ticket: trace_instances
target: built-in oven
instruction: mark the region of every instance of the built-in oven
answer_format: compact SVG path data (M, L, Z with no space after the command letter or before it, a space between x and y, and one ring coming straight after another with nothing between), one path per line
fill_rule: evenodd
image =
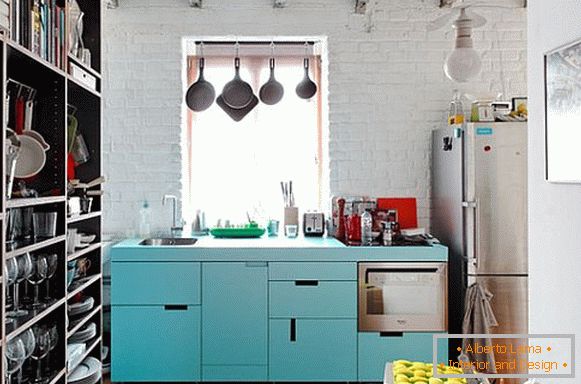
M394 262L368 262L358 264L358 302L359 308L358 325L359 331L380 332L440 332L447 331L447 264L438 262L409 262L404 263Z

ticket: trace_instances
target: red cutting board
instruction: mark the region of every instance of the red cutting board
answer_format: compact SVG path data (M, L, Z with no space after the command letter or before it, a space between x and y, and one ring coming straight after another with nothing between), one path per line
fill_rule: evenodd
M417 204L415 198L377 198L377 208L382 210L393 209L397 210L399 224L401 229L416 228L418 227L417 216Z

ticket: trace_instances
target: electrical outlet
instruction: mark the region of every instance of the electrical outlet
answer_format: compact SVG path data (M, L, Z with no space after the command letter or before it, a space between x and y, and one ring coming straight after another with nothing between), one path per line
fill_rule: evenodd
M355 9L355 13L358 14L365 14L367 11L368 0L356 0Z

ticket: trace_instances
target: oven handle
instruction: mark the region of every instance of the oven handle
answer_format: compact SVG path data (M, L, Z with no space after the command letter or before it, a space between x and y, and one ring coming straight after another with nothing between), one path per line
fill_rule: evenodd
M440 268L435 267L427 268L399 268L397 267L389 268L369 268L365 269L365 282L367 283L369 280L369 274L372 273L436 273L440 272Z

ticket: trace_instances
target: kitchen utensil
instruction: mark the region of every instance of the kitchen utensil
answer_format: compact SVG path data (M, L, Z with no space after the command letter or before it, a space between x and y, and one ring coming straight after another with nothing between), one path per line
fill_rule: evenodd
M235 121L240 121L258 105L259 101L257 97L253 95L251 100L249 104L244 107L240 109L236 109L231 107L226 103L221 95L216 99L216 103Z
M68 228L67 233L67 254L71 254L74 253L78 240L78 232L77 234L78 229L76 228Z
M82 198L81 196L80 202L81 212L84 214L90 213L92 208L92 204L94 199L91 197L83 196Z
M267 229L268 231L268 236L274 237L278 236L279 228L279 221L277 220L269 220Z
M266 231L264 228L252 226L248 226L240 228L233 227L227 228L210 228L210 234L215 237L220 238L256 238L262 236Z
M6 128L5 155L5 164L6 186L6 198L9 199L12 197L14 177L15 177L15 170L18 157L20 153L20 149L21 143L17 136L13 130Z
M303 214L303 232L305 236L323 236L325 231L325 223L324 214L319 212L308 212Z
M84 243L89 243L93 242L96 238L96 236L95 234L91 234L79 233L79 237L81 242Z
M237 109L241 109L247 106L256 98L250 85L242 80L240 76L240 58L236 57L234 62L235 64L235 75L234 79L227 83L224 87L221 95L224 101L230 108Z
M284 221L285 235L289 236L287 231L286 233L286 229L288 225L295 225L298 229L299 221L299 214L298 207L285 207L284 210Z
M80 215L81 211L81 204L80 199L82 199L78 196L70 196L67 201L67 213L69 217L72 217Z
M215 97L215 91L213 85L204 79L204 72L205 60L202 56L199 60L199 76L196 82L193 83L189 88L186 94L186 105L192 110L196 112L204 111L210 107L214 101Z
M205 216L204 212L200 210L196 210L195 217L192 224L192 235L203 235L207 234L207 230L205 222Z
M268 81L261 87L259 92L260 100L264 103L268 105L274 105L278 103L283 97L284 93L284 89L281 83L276 80L274 72L275 68L275 58L270 58L269 62L270 70L270 76Z
M35 139L29 136L23 135L19 135L18 138L20 142L20 151L15 167L15 177L20 178L28 178L37 175L43 168L46 162L46 154L44 149L40 143Z
M89 161L90 157L90 153L83 136L77 128L77 132L74 141L71 154L72 153L74 161L75 161L75 165L83 164Z
M28 276L27 280L34 288L34 298L33 302L31 306L34 310L44 306L44 304L40 302L39 289L40 284L47 278L48 274L48 261L46 255L40 254L42 255L33 255L32 258L33 272Z
M298 225L291 224L289 225L285 225L285 232L287 237L290 238L296 238L298 235Z
M50 282L51 278L55 275L58 265L58 254L47 254L46 257L48 269L47 274L45 281L45 296L43 300L46 303L50 303L54 301L50 294L51 293L50 286Z
M57 222L57 212L33 212L33 220L34 236L37 238L51 238L56 236Z
M299 97L303 99L309 99L315 95L317 91L317 85L310 79L309 74L309 59L305 57L304 62L304 72L305 72L303 80L298 84L296 88L296 92Z
M71 316L76 316L87 312L91 310L94 306L95 301L93 297L89 296L87 296L78 302L68 305L67 310L68 308L68 314Z
M90 268L92 264L91 260L87 258L83 258L78 260L77 261L76 266L77 272L77 276L80 277L85 277Z

